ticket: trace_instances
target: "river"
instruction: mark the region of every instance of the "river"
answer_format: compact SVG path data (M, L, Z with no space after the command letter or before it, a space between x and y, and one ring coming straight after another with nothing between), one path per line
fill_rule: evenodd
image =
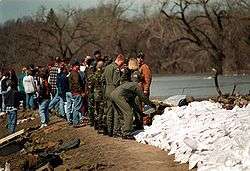
M187 75L169 76L155 75L152 82L151 89L151 96L154 97L158 98L163 99L167 97L179 94L183 94L188 95L195 97L205 97L218 95L215 88L214 84L214 80L213 76L205 75ZM236 88L235 92L237 92L241 94L245 94L249 93L250 89L250 75L241 75L239 76L219 76L218 78L221 89L224 94L227 93L231 93L235 84L237 85Z

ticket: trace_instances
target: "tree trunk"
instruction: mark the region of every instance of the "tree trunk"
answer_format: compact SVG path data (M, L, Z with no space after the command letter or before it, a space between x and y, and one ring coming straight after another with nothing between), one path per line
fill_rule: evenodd
M218 76L219 75L222 75L223 73L223 65L225 57L226 56L222 53L217 53L216 56L211 57L213 58L213 63L214 67L217 71Z

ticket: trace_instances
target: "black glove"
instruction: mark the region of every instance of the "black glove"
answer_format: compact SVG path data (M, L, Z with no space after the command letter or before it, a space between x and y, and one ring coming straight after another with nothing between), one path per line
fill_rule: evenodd
M156 104L152 103L151 106L152 108L156 109Z

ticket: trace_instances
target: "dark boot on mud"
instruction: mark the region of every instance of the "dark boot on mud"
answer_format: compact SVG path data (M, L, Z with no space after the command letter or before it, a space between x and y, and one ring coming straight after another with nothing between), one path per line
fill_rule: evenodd
M94 125L94 121L90 119L89 120L88 125L91 127L95 126Z
M114 133L113 137L116 138L122 138L122 136L123 138L122 133L117 132L115 133Z
M108 135L108 132L106 127L104 127L103 130L103 135Z
M94 122L94 128L95 130L99 130L99 126L97 122Z
M111 137L113 137L113 132L108 132L108 136Z
M133 140L135 140L134 136L129 133L126 133L122 135L122 139Z
M98 129L97 132L99 134L104 134L103 130Z

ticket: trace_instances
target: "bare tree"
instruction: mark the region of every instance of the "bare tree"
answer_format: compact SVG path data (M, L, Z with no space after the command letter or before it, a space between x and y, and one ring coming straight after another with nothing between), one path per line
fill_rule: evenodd
M181 42L187 42L192 44L199 48L200 51L206 51L210 56L212 60L214 66L217 70L220 75L223 71L223 63L226 56L224 51L225 31L224 33L225 26L228 21L227 11L220 5L213 4L208 0L179 0L174 2L170 10L167 2L163 3L161 11L167 18L167 19L172 21L182 30L183 34L169 44L169 46ZM196 13L191 13L192 9L197 9Z

